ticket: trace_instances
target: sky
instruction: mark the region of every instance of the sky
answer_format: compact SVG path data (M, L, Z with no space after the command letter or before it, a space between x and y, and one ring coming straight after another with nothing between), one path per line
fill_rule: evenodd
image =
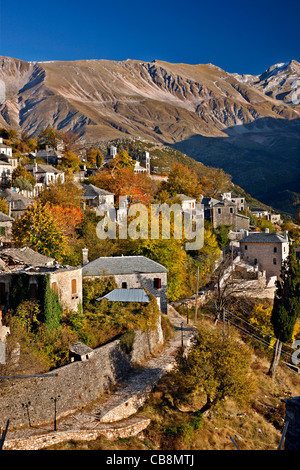
M63 0L42 1L0 0L0 55L31 61L97 59L118 60L134 59L143 61L162 60L167 62L196 64L205 63L212 63L229 72L254 75L262 73L273 64L287 62L292 59L300 61L300 36L299 32L300 2L296 0L250 0L205 0L156 0L149 2L138 0L119 1Z

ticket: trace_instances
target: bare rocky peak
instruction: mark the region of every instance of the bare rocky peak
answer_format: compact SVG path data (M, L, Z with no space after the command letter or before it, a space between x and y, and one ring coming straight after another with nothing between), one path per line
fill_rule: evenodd
M231 74L212 64L173 64L161 61L144 62L136 60L117 61L97 60L27 62L12 58L0 57L0 78L6 85L6 102L0 106L0 121L33 135L41 128L50 125L66 132L70 130L89 140L98 139L100 135L105 139L117 138L125 135L138 136L160 142L175 142L188 138L193 135L222 136L228 127L250 123L264 116L289 119L299 117L297 106L300 102L298 95L299 85L299 63L295 61L275 65L259 76Z

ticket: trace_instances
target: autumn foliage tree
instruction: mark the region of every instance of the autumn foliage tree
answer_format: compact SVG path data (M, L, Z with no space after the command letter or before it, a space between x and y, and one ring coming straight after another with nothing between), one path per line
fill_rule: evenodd
M28 207L24 215L16 221L13 227L13 234L16 247L22 247L27 246L40 253L46 256L53 257L58 261L62 261L65 251L67 245L67 241L65 236L61 229L57 226L48 204L43 204L35 202L30 206Z
M250 370L251 360L251 349L239 341L232 334L225 339L220 331L209 328L202 325L187 356L180 351L177 355L176 366L171 375L171 389L174 396L174 401L193 403L202 413L219 405L227 399L231 399L241 405L246 405L256 388L255 382Z

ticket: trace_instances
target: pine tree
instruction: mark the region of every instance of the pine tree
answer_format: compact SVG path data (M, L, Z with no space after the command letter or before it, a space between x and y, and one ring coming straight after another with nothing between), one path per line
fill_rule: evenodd
M277 281L271 320L276 338L277 340L275 345L273 359L269 370L269 374L273 379L276 373L277 367L280 359L282 344L291 341L291 340L296 323L300 315L300 264L296 257L295 251L292 246L288 258L284 262L281 269L280 279Z

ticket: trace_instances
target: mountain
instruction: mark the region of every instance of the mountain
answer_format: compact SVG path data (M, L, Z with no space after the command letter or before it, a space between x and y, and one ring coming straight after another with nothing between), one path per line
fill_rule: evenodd
M146 62L127 60L122 62L102 60L28 62L6 57L0 57L0 79L5 83L6 99L0 107L0 126L10 126L33 135L50 124L64 132L70 130L78 134L82 140L89 143L125 137L139 137L146 140L170 145L207 165L221 167L233 176L234 182L259 199L280 209L294 213L296 205L286 203L289 194L299 194L300 124L300 64L294 60L287 63L274 65L260 75L254 76L229 73L212 64L173 64L160 61ZM280 206L284 199L284 207Z

